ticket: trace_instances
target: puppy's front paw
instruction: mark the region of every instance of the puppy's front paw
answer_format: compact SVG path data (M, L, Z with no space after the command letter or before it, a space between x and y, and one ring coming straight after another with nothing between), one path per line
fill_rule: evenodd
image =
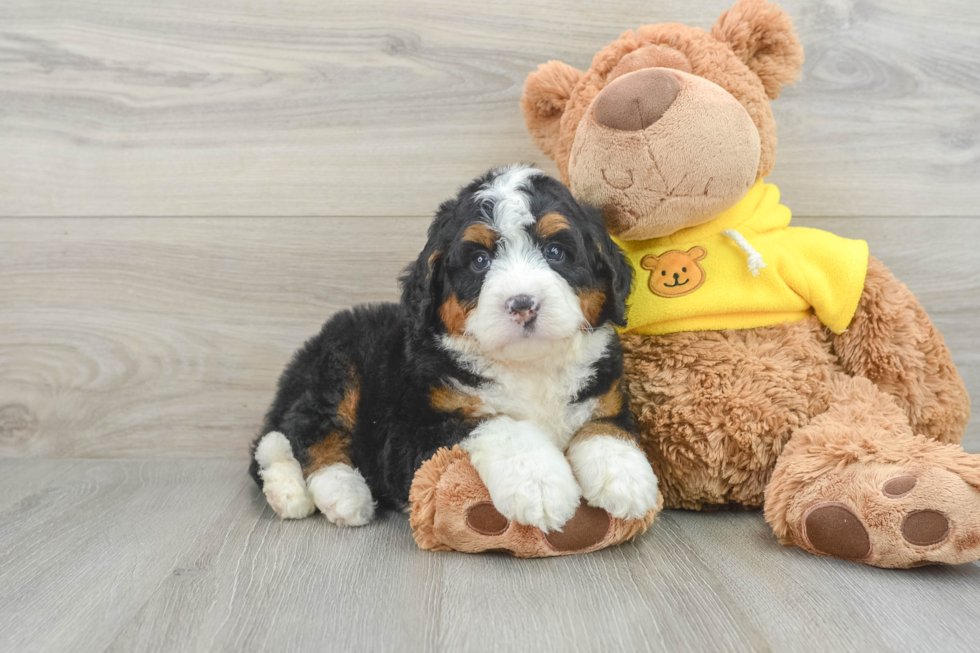
M481 474L496 509L508 519L538 528L545 532L560 529L575 513L580 503L580 489L566 460L558 450L554 449L501 459L491 464L488 474Z
M658 481L645 455L633 442L610 436L595 436L576 444L569 450L569 460L581 487L583 495L589 504L606 510L614 517L622 519L639 519L657 505Z

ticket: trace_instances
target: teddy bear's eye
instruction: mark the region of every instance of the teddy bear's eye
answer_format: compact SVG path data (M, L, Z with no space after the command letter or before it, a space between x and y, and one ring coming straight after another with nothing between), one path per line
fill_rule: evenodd
M686 267L682 267L682 272L685 272L686 274Z
M666 276L666 272L664 269L662 272L662 276Z

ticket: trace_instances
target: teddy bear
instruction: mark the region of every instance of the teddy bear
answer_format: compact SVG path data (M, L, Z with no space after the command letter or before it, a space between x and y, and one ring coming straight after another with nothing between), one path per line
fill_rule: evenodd
M528 130L539 149L552 159L577 200L601 207L607 227L636 271L627 326L622 333L628 394L667 509L761 509L779 541L816 554L883 567L904 568L936 563L957 564L980 559L980 455L967 454L959 445L970 414L968 395L943 339L914 295L860 241L844 239L823 231L789 226L791 217L775 186L764 181L776 162L776 126L770 104L800 73L804 52L789 18L777 5L761 0L738 0L708 31L680 24L654 24L626 32L597 54L586 72L552 60L528 76L521 102Z

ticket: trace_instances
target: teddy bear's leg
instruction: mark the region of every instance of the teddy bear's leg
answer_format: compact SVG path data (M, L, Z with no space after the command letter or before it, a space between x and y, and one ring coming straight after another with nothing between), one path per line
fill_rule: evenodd
M893 398L906 415L913 432L944 442L959 443L970 416L969 397L942 337L914 295L875 258L870 257L864 291L854 318L845 333L835 336L833 340L834 351L847 373L869 379Z
M604 510L586 505L584 501L570 520L559 530L545 534L539 529L510 521L494 508L490 495L465 452L457 446L450 449L441 449L421 466L415 475L410 494L410 520L415 538L420 548L432 550L454 550L471 553L484 552L501 552L524 558L554 556L593 551L623 542L646 530L662 507L662 499L658 497L658 506L639 519L626 520L613 517Z
M848 559L883 567L908 567L934 563L958 564L980 559L980 456L965 453L960 446L913 433L905 414L891 397L865 378L835 374L831 381L831 402L828 410L794 433L778 461L765 493L765 516L783 544L798 546L816 554Z

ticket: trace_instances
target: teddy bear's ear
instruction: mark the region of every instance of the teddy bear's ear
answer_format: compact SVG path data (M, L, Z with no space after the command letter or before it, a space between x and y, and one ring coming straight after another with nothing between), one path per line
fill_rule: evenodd
M550 61L539 66L538 70L529 74L524 87L521 104L528 130L540 150L551 158L559 136L559 122L574 88L584 73L560 61Z
M790 18L778 5L762 0L740 0L734 6L721 15L711 31L714 37L728 44L731 48L761 80L770 99L776 99L785 84L795 81L803 65L804 57L802 46L795 32Z

